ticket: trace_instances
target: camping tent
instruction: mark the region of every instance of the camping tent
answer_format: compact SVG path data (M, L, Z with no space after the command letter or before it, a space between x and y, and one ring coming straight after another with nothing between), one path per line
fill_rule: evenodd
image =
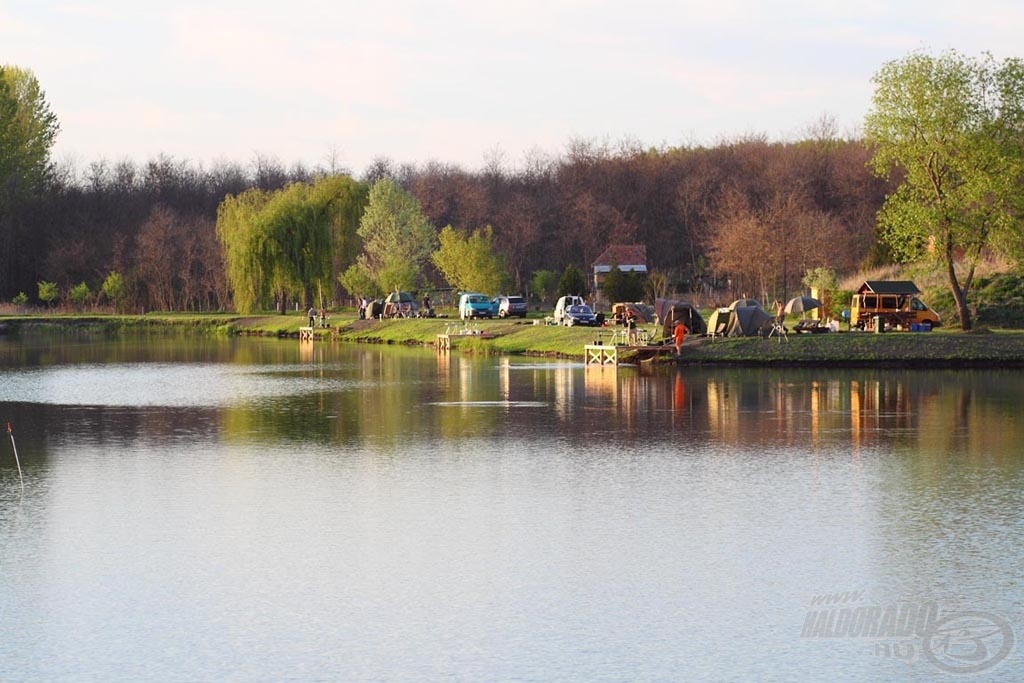
M743 299L739 299L732 302L729 307L731 309L735 309L743 307L748 307L763 308L760 302L754 299L745 298Z
M656 318L655 313L655 307L638 302L636 303L615 303L612 307L612 317L616 324L625 325L628 317L631 312L639 323L646 324L655 322Z
M759 306L741 306L736 308L719 308L711 314L708 323L709 333L713 336L754 336L760 334L766 335L770 332L772 324L772 317Z
M705 323L698 310L688 302L663 299L656 299L655 306L658 317L663 326L662 334L664 338L672 337L675 320L680 320L686 325L690 334L701 335L705 334L707 330Z

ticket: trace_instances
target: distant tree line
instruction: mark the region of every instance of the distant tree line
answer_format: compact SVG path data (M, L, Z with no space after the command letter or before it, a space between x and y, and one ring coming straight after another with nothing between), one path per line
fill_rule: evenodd
M648 255L647 293L654 296L720 291L781 299L797 292L805 275L825 269L835 275L894 261L929 261L946 273L962 328L970 328L969 300L977 265L994 253L1020 263L1024 249L1024 60L971 59L952 50L936 57L921 52L884 64L874 78L875 92L862 139L843 138L827 116L809 127L803 140L777 143L755 134L713 145L651 148L630 142L572 141L560 156L531 155L513 167L495 156L477 172L439 162L403 166L379 158L357 179L335 163L311 169L258 155L249 164L225 163L207 167L164 156L139 164L131 161L54 164L49 154L60 127L34 75L23 68L0 65L0 301L55 303L63 300L82 307L101 302L124 310L253 310L410 288L438 286L531 293L546 298L586 287L591 263L609 244L644 244ZM612 275L613 289L631 295L638 284Z
M666 276L672 288L684 293L708 285L758 293L793 291L806 269L823 266L847 273L870 258L885 259L876 247L874 219L890 187L867 169L870 152L863 143L824 135L794 143L773 143L761 138L746 138L706 148L645 149L575 142L564 157L531 160L525 168L511 169L494 164L477 173L434 161L416 168L377 161L352 190L365 196L372 182L386 176L417 200L424 216L439 230L451 225L445 245L486 235L506 267L510 291L527 291L537 271L562 273L569 264L585 272L608 244L646 244L650 269ZM218 209L228 196L234 204L299 183L313 185L330 172L285 167L265 158L249 166L226 164L208 169L164 156L140 165L129 161L92 163L85 169L57 167L43 190L15 206L2 234L8 266L0 275L0 299L9 300L19 292L34 292L38 281L53 281L65 292L84 281L95 292L112 271L123 276L129 308L180 310L233 309L224 252L216 234ZM357 263L357 251L348 248L335 255L337 262L317 277L333 301L346 294L335 277ZM263 273L260 286L274 288L274 274ZM442 285L441 272L431 278Z
M129 310L219 310L312 302L315 297L330 301L408 283L493 282L512 291L553 294L552 280L571 267L584 273L608 244L646 244L652 280L663 290L685 293L710 288L783 296L797 289L806 270L826 266L842 274L887 255L875 238L875 217L895 181L877 176L867 167L872 152L862 140L840 138L830 120L821 120L798 142L772 142L761 136L749 136L708 146L650 148L628 142L572 141L561 156L532 155L514 167L495 158L477 172L438 162L403 166L378 158L357 180L340 167L286 167L276 159L258 156L248 164L226 163L206 167L163 155L144 163L99 160L84 166L52 163L48 156L58 125L32 75L9 66L0 80L0 140L11 140L0 151L0 301L38 296L40 283L56 285L61 301L102 302ZM385 212L368 210L370 194L383 178L390 182L392 207L404 207L404 195L419 206L394 209L420 213L412 233L393 232ZM500 277L468 267L466 253L503 267ZM422 235L424 227L434 235L409 251L404 234ZM412 261L421 272L418 280L404 271ZM229 245L249 244L243 259ZM438 255L419 247L429 242Z

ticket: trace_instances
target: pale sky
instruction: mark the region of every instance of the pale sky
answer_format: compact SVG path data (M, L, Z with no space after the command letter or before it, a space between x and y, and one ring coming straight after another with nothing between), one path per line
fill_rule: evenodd
M385 156L399 163L450 162L475 171L497 152L513 168L530 153L561 155L572 139L634 140L646 145L708 144L757 132L775 140L800 138L815 121L830 115L843 135L857 132L870 103L872 74L884 63L920 49L936 54L952 48L974 57L987 50L997 57L1024 56L1024 4L1016 0L885 0L786 2L733 0L585 2L581 0L447 1L375 0L218 0L185 2L0 0L0 61L34 71L61 126L54 156L84 164L101 159L143 162L161 153L203 165L225 160L248 164L258 155L274 156L284 164L328 165L329 158L359 174L374 157Z

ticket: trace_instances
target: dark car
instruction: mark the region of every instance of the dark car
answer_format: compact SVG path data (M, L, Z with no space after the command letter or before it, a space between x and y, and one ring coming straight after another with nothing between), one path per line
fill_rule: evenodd
M573 326L577 325L586 326L596 326L599 324L596 315L588 305L572 305L565 309L563 316L563 324L567 326Z
M492 301L492 309L496 310L499 317L503 318L516 316L524 319L527 315L527 304L524 298L520 296L506 296L502 295L495 297Z

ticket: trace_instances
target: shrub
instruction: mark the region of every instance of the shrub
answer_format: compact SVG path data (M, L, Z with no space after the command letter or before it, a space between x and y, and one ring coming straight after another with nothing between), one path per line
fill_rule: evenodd
M92 292L85 282L81 282L70 290L68 294L69 300L78 307L83 307L88 303L92 296Z
M48 306L52 305L58 299L59 295L57 284L53 282L40 281L38 283L38 296L39 300Z

